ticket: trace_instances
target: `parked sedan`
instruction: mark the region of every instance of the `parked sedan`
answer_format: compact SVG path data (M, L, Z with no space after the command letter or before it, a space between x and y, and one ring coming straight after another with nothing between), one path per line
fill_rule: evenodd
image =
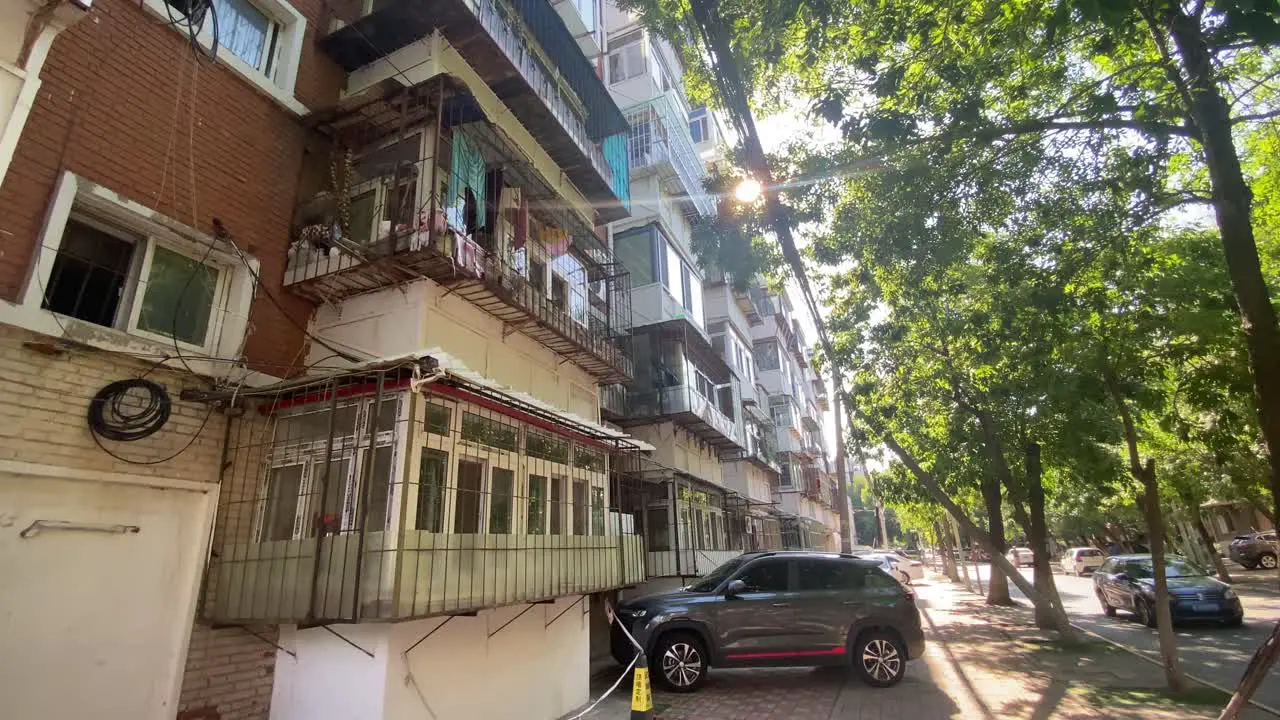
M1194 620L1216 621L1228 626L1239 626L1243 619L1243 611L1237 595L1228 585L1213 578L1202 568L1178 556L1166 556L1165 570L1174 622ZM1150 627L1156 626L1153 568L1151 555L1144 554L1109 557L1095 573L1093 581L1095 593L1106 615L1114 616L1119 608L1131 612L1138 621Z
M1095 548L1087 547L1078 547L1067 550L1064 554L1061 563L1063 571L1068 575L1081 575L1085 572L1093 572L1105 562L1106 556L1103 552Z
M1008 550L1006 554L1006 560L1015 567L1029 566L1034 564L1034 556L1031 548L1021 547L1013 547Z

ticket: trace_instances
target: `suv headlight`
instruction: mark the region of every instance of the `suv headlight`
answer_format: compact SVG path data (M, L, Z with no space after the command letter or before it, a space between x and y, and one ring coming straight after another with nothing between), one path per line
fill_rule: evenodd
M1237 599L1237 595L1235 591L1231 588L1227 588L1223 593L1223 597L1228 600L1232 600Z
M648 613L648 610L644 608L640 608L636 609L632 609L624 612L625 615L634 619L641 619L646 617Z

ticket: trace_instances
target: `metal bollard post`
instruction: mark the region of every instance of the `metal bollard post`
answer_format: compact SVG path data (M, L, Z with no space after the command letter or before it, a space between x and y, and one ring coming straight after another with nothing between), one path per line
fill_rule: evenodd
M652 720L653 702L646 656L641 650L634 670L630 720Z

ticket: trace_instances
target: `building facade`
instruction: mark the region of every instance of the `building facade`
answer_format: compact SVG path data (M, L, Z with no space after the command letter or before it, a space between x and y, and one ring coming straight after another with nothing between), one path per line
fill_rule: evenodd
M0 491L6 499L3 572L26 580L0 590L6 633L28 658L0 682L11 709L22 717L219 718L405 718L558 717L586 702L591 628L602 622L603 593L644 580L645 555L634 517L619 510L629 482L620 472L645 445L599 423L600 385L631 381L629 276L597 229L629 216L628 123L597 74L588 5L503 0L334 4L296 0L172 4L99 0L86 6L6 6L28 39L8 49L0 161L16 136L3 178L0 349L6 423L0 434Z

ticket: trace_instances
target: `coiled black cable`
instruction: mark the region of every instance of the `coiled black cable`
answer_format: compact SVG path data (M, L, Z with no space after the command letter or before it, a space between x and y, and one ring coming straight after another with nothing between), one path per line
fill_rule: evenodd
M114 441L129 442L140 440L156 433L168 422L172 411L172 402L166 390L156 382L141 377L112 382L101 389L91 400L88 410L88 423L92 432L97 436ZM136 405L125 401L137 400Z

